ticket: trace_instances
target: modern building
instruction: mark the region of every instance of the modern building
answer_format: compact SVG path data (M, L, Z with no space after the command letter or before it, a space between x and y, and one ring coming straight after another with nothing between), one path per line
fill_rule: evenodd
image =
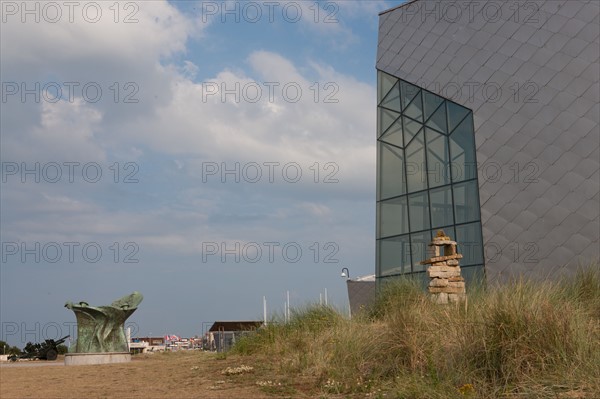
M538 278L573 272L578 266L598 260L600 228L600 117L599 57L600 3L594 0L472 1L442 1L416 0L380 13L377 61L377 245L376 276L379 281L402 274L423 273L427 247L437 229L442 229L459 243L463 274L468 281L486 276L488 282L499 282L521 275Z
M350 316L358 314L369 307L373 302L376 296L376 279L375 275L369 275L365 276L362 276L352 279L348 275L347 286L350 310Z

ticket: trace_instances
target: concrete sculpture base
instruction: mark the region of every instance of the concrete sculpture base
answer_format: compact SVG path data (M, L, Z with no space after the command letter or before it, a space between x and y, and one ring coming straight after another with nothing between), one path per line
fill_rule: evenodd
M65 355L65 366L76 365L90 365L101 364L118 363L131 362L131 354L128 352L108 352L106 353L70 353Z

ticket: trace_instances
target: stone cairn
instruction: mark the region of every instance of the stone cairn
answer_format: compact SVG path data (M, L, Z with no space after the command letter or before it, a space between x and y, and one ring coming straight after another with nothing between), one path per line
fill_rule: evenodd
M464 279L461 275L459 260L463 256L456 252L457 243L449 237L440 229L436 236L429 245L430 258L419 263L430 265L427 269L427 274L430 279L428 290L431 295L434 302L441 304L466 300L466 292Z

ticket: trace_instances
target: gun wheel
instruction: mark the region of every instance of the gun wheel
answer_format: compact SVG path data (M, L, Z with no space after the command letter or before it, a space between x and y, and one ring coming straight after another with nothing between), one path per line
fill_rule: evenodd
M46 355L46 359L52 361L57 359L57 355L58 355L57 351L53 349L51 349L47 351Z

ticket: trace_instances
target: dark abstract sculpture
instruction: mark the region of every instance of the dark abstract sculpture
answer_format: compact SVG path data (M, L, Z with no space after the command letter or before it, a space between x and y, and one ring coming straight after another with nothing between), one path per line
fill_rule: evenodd
M77 353L95 353L118 352L128 352L127 340L124 329L124 323L129 316L134 313L143 298L142 294L136 291L131 294L123 297L115 301L109 306L102 306L96 307L90 306L85 302L75 303L68 302L64 305L75 313L77 321L77 332L78 334L75 351Z

